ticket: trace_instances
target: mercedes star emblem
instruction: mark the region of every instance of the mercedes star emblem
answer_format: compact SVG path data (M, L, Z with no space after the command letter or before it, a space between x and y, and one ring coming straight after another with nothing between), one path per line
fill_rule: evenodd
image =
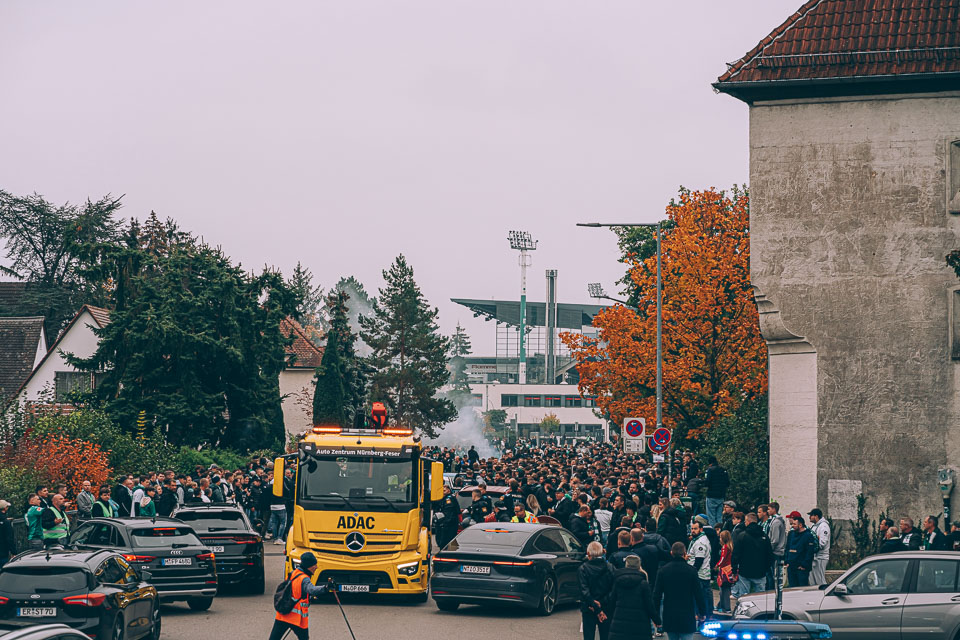
M345 537L345 545L350 552L359 552L365 545L365 538L360 532L352 532Z

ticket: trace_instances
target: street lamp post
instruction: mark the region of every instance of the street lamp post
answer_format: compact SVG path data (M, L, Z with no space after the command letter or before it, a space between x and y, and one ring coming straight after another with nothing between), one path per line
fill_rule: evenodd
M656 337L656 429L662 428L662 422L662 288L661 265L661 223L595 223L577 223L577 226L594 228L603 227L639 227L656 228L656 253L657 261L656 294L657 326ZM672 454L669 447L667 451L668 475L668 498L672 498ZM594 297L608 297L604 295Z

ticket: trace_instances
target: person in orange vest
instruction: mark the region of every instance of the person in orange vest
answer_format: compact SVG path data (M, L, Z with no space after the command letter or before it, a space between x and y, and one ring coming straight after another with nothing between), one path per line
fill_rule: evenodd
M290 577L292 594L296 603L290 613L284 614L277 612L269 640L281 640L287 631L293 631L298 640L308 640L309 612L310 597L316 595L327 593L330 588L328 584L314 585L311 578L317 567L317 560L314 554L306 551L301 557L299 566Z

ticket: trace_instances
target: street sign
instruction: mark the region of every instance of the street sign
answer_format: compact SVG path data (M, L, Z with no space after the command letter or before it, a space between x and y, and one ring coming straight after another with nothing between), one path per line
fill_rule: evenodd
M645 449L645 418L627 418L624 420L623 433L624 453L643 453Z
M662 454L653 454L652 457L652 462L655 463L661 463L665 462L665 456Z
M648 445L652 453L662 454L668 451L671 439L671 430L661 427L660 427L650 436Z

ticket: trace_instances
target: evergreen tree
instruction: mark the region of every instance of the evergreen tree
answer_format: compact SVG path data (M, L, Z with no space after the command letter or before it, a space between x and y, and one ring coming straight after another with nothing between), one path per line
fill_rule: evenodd
M361 410L364 404L366 381L364 373L354 351L356 336L349 326L347 302L350 297L344 290L333 289L327 298L326 305L327 314L330 319L330 327L327 333L327 340L321 365L317 372L314 400L314 422L348 426L352 424L357 412Z
M438 390L448 381L447 360L450 340L439 333L436 308L430 308L414 279L412 269L401 254L383 275L386 285L379 292L371 317L361 317L361 337L373 352L367 360L372 369L370 380L370 399L384 402L388 407L393 423L416 428L429 437L435 437L445 424L455 419L457 410L448 399L437 396Z
M466 371L466 356L470 354L472 349L469 337L458 322L454 335L451 337L450 350L451 359L449 363L451 388L447 394L448 397L458 409L467 405L472 396L472 392L470 388Z
M287 285L301 301L296 310L291 316L304 327L308 336L312 339L320 337L325 327L322 311L324 300L322 287L314 285L312 272L298 261L291 276L287 281Z
M113 282L111 322L102 329L95 329L100 343L91 358L67 357L78 369L103 373L90 399L103 407L125 431L135 430L139 414L143 412L171 444L195 446L208 443L250 450L280 445L285 441L278 376L284 365L287 340L279 330L280 322L297 307L298 300L278 273L246 274L220 252L176 231L175 225L157 223L155 218L144 226L132 222L120 242L101 245L93 252L100 276Z

